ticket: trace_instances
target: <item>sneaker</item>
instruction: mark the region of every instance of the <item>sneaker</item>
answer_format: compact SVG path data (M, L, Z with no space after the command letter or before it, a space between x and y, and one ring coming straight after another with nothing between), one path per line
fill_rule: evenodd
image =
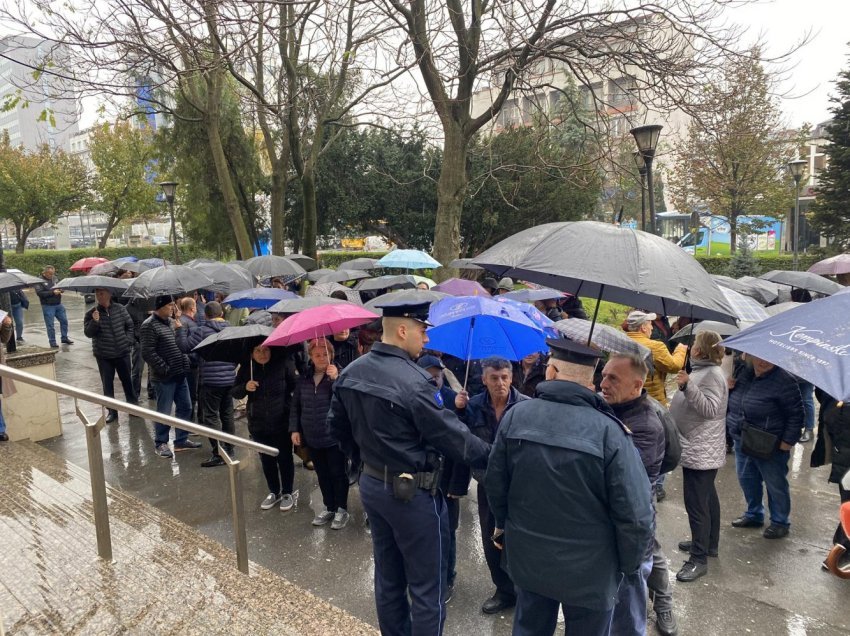
M663 610L656 613L656 627L659 633L663 636L677 636L678 632L678 627L677 622L672 610Z
M4 432L5 433L0 433L0 442L4 442L9 441L9 439L8 435Z
M15 340L19 343L24 343L25 341L26 340L22 337L19 337Z
M64 344L71 345L75 343L72 340L68 339L63 339L60 341Z
M260 506L261 510L268 510L274 507L281 499L281 495L276 494L270 492L266 497L261 503Z
M331 524L331 528L335 530L339 530L345 527L349 520L350 516L348 512L344 509L339 509L334 515L333 520Z
M181 442L174 442L174 449L176 452L196 449L202 446L200 443L196 442L187 439Z
M329 523L335 519L335 513L328 510L324 510L316 515L312 521L312 526L323 526Z
M293 508L297 500L298 495L298 491L293 492L295 493L289 494L283 494L280 500L280 510L283 512L287 512Z
M812 440L813 436L811 431L807 429L802 433L802 434L799 440L802 443L806 443Z
M454 593L454 584L448 584L446 590L444 597L444 604L448 604L452 600Z
M163 443L156 445L155 452L161 457L168 458L172 458L173 454L167 443Z
M660 503L665 499L667 495L665 490L662 485L658 485L655 487L656 501Z
M708 569L706 564L702 563L698 563L688 560L684 564L677 574L676 579L681 582L692 582L707 574Z
M201 467L215 467L225 465L225 461L221 456L217 455L212 455L209 459L201 463Z

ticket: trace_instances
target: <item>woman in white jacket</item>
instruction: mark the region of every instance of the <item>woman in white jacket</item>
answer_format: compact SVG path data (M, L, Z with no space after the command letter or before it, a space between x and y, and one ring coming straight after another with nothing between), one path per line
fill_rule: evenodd
M694 581L707 573L707 556L718 556L720 509L715 483L717 471L725 463L726 449L725 433L728 390L725 376L720 366L725 351L720 336L714 331L704 331L696 334L691 351L692 371L690 375L683 370L677 376L678 391L671 400L670 411L680 432L682 455L684 501L690 525L692 538L679 544L679 549L691 554L676 576L682 582Z

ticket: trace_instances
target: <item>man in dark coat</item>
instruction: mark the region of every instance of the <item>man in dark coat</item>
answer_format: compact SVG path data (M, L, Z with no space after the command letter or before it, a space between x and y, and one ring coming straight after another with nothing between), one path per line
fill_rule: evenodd
M133 386L131 372L131 353L135 337L133 321L126 309L120 304L112 302L112 293L106 289L95 289L96 306L84 314L84 334L92 340L92 346L101 379L104 395L108 397L114 397L114 377L117 372L123 387L126 402L136 405L138 398ZM117 411L109 409L106 419L106 424L119 420Z
M467 425L472 433L486 442L492 444L504 415L517 404L529 398L512 386L513 372L511 363L502 357L490 357L481 362L484 390L470 399L464 390L457 395L455 404L459 418ZM478 513L485 559L496 590L482 605L482 613L494 614L516 605L516 595L513 582L501 566L501 552L490 539L496 526L494 517L490 509L483 483L484 471L473 471L478 483L477 495ZM451 494L461 496L467 493L470 480L470 467L458 464L454 470L453 482L463 487Z
M66 344L73 344L68 335L69 326L65 309L61 299L62 290L54 288L58 281L55 276L55 267L47 264L43 269L40 277L46 282L37 288L36 292L40 300L44 320L49 341L50 347L57 348L54 320L58 320L60 325L61 343Z
M604 399L612 408L615 414L632 432L632 440L639 454L654 494L665 452L665 437L664 428L652 399L643 387L648 371L642 359L636 356L622 355L612 355L603 369L601 388ZM645 551L645 559L638 575L626 578L620 585L618 602L613 619L613 630L616 634L641 636L646 633L647 601L648 589L654 598L653 607L656 613L656 625L662 636L673 636L678 630L673 608L673 602L666 557L653 533Z
M453 460L484 468L490 446L471 434L449 409L444 408L442 397L429 373L414 363L427 341L428 303L413 305L388 298L383 308L383 340L343 370L336 382L329 417L330 428L346 454L352 459L358 450L364 466L359 482L361 499L370 522L375 568L375 594L379 626L383 636L408 636L412 634L442 634L445 615L448 539L448 521L444 499L439 490L440 469L443 452Z
M188 356L180 350L174 331L182 328L181 323L172 318L177 309L171 296L158 296L155 301L153 314L142 323L141 332L142 357L149 366L157 402L156 411L170 416L172 404L176 406L175 417L186 420L191 416L191 403L187 379L190 368ZM162 457L170 458L174 455L168 445L171 426L154 421L156 453ZM179 451L201 448L201 444L188 439L188 431L181 429L175 429L174 450Z
M645 549L652 535L652 512L649 481L628 432L603 400L591 390L594 370L600 354L582 345L566 340L547 339L551 352L546 381L537 386L538 398L517 404L503 417L492 450L484 483L497 526L493 539L504 546L506 568L517 588L517 607L514 620L513 636L553 634L557 624L559 605L563 606L566 633L587 636L609 634L621 576L634 576L645 559Z

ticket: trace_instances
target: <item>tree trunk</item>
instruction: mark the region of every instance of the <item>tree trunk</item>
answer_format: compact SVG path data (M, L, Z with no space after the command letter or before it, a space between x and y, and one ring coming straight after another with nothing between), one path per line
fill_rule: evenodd
M26 229L22 226L15 224L16 230L17 240L17 244L15 250L16 254L23 254L25 250L26 244L27 239L30 234L32 230Z
M317 259L317 212L316 189L315 177L312 166L306 166L301 179L303 204L302 253L312 258Z
M735 255L737 248L737 244L738 230L737 225L738 211L733 210L729 217L730 235L730 255Z
M284 222L285 198L285 194L287 186L287 177L285 171L280 171L280 165L285 162L274 162L272 170L271 199L270 212L272 254L284 256L285 228Z
M433 257L445 266L436 270L435 279L444 280L456 275L456 271L446 266L451 261L459 257L460 249L460 223L468 180L466 165L467 157L467 140L461 129L459 124L443 125L445 135L443 161L437 187L438 203L435 226Z
M100 240L99 245L99 249L106 249L108 239L114 229L118 225L116 217L111 217L107 224L105 231Z

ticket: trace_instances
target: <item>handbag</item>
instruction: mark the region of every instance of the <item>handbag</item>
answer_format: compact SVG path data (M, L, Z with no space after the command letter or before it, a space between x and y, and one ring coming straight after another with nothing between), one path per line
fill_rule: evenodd
M742 427L741 444L741 449L744 454L760 459L770 459L779 446L780 441L779 436L768 432L745 421Z

